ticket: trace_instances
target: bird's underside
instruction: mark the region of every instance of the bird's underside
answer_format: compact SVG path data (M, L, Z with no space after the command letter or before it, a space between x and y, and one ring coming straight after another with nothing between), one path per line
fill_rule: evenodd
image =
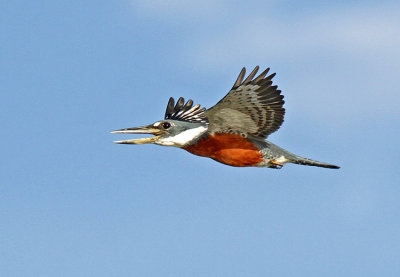
M281 148L266 140L262 140L254 138L246 138L240 135L234 134L208 134L204 137L200 138L197 143L182 148L195 155L211 158L221 163L236 167L266 167L278 169L282 168L285 163L291 163L329 168L338 168L337 166L309 159L293 154Z
M175 146L186 150L191 153L199 156L208 157L227 165L239 167L253 166L258 167L280 168L286 163L291 163L329 168L340 168L337 166L312 160L295 155L265 140L269 135L279 129L284 119L283 96L276 86L272 85L272 79L276 74L267 75L269 68L256 77L258 66L245 78L245 69L243 68L229 93L214 106L209 109L202 108L198 105L193 105L192 99L185 102L183 98L179 98L177 102L171 97L168 103L165 115L165 119L147 126L117 130L111 133L142 133L155 135L154 137L120 141L115 143L130 144L152 143L167 146Z

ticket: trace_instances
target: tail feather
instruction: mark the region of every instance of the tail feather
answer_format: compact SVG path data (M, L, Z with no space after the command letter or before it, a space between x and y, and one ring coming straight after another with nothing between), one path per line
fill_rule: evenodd
M298 156L296 156L296 158L291 160L290 162L297 164L311 166L315 166L334 169L338 169L341 167L334 165L317 161L305 158Z

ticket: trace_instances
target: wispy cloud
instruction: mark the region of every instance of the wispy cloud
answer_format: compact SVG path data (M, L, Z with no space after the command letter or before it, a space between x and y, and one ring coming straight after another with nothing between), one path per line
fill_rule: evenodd
M132 2L136 9L142 13L159 20L163 20L166 25L175 24L178 19L189 19L186 24L192 31L191 35L187 36L179 51L186 63L188 58L200 66L209 67L230 65L239 59L247 61L275 58L281 61L307 60L318 52L329 53L353 57L369 55L369 58L378 59L390 57L389 61L400 60L400 18L398 14L400 4L382 4L374 6L369 5L353 7L334 7L330 9L324 7L307 14L297 14L292 11L293 16L280 17L281 12L274 12L278 6L277 1L264 2L262 8L252 4L246 6L234 4L228 1L179 1L175 0L163 1L159 0L153 1L136 0ZM196 18L195 23L189 20Z
M326 117L340 121L346 118L365 118L391 114L399 114L397 103L400 99L400 85L397 81L400 70L400 18L398 14L400 4L382 4L347 7L338 6L330 8L322 7L306 14L292 11L293 16L279 17L283 12L273 12L280 7L276 1L271 1L268 6L258 7L253 3L249 8L222 1L188 2L183 4L179 1L154 1L150 4L144 1L137 1L139 7L150 16L155 16L164 20L165 24L175 24L174 15L197 18L194 22L186 21L191 32L173 52L179 66L189 65L200 70L216 72L234 67L239 68L244 65L267 64L277 64L296 69L289 81L294 87L285 87L292 91L302 92L293 96L294 100L306 106L311 105L309 113L324 113ZM325 101L320 109L311 104L317 101ZM384 91L384 98L391 100L379 101Z
M324 12L302 18L284 19L277 18L272 14L268 16L260 15L249 15L245 16L231 15L235 20L231 21L229 25L219 26L188 40L181 52L187 57L191 57L201 66L209 67L229 65L238 60L265 60L273 57L282 61L295 61L307 60L317 53L335 54L340 56L363 57L370 54L369 59L385 59L389 63L400 60L400 18L393 7L384 8L376 8L354 9L350 11L344 11L340 10Z

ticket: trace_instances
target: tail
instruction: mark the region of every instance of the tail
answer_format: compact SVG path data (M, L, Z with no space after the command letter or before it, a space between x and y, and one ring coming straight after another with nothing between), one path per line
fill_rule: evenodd
M338 169L341 167L334 165L313 160L296 155L268 141L264 140L255 139L251 141L256 144L259 148L264 150L267 156L269 155L279 157L275 159L275 163L269 166L270 167L280 168L283 164L288 162L291 163L303 165L323 167L325 168Z
M315 166L334 169L338 169L341 167L334 165L325 163L309 159L298 156L295 156L295 158L293 158L289 161L292 163L303 165L311 166Z

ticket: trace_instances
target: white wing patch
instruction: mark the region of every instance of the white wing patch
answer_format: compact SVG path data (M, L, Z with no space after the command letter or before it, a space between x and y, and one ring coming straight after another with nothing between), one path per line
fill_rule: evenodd
M159 139L156 143L157 144L165 146L172 146L181 147L185 145L194 140L206 132L208 128L203 126L199 126L199 127L187 130L174 136Z

